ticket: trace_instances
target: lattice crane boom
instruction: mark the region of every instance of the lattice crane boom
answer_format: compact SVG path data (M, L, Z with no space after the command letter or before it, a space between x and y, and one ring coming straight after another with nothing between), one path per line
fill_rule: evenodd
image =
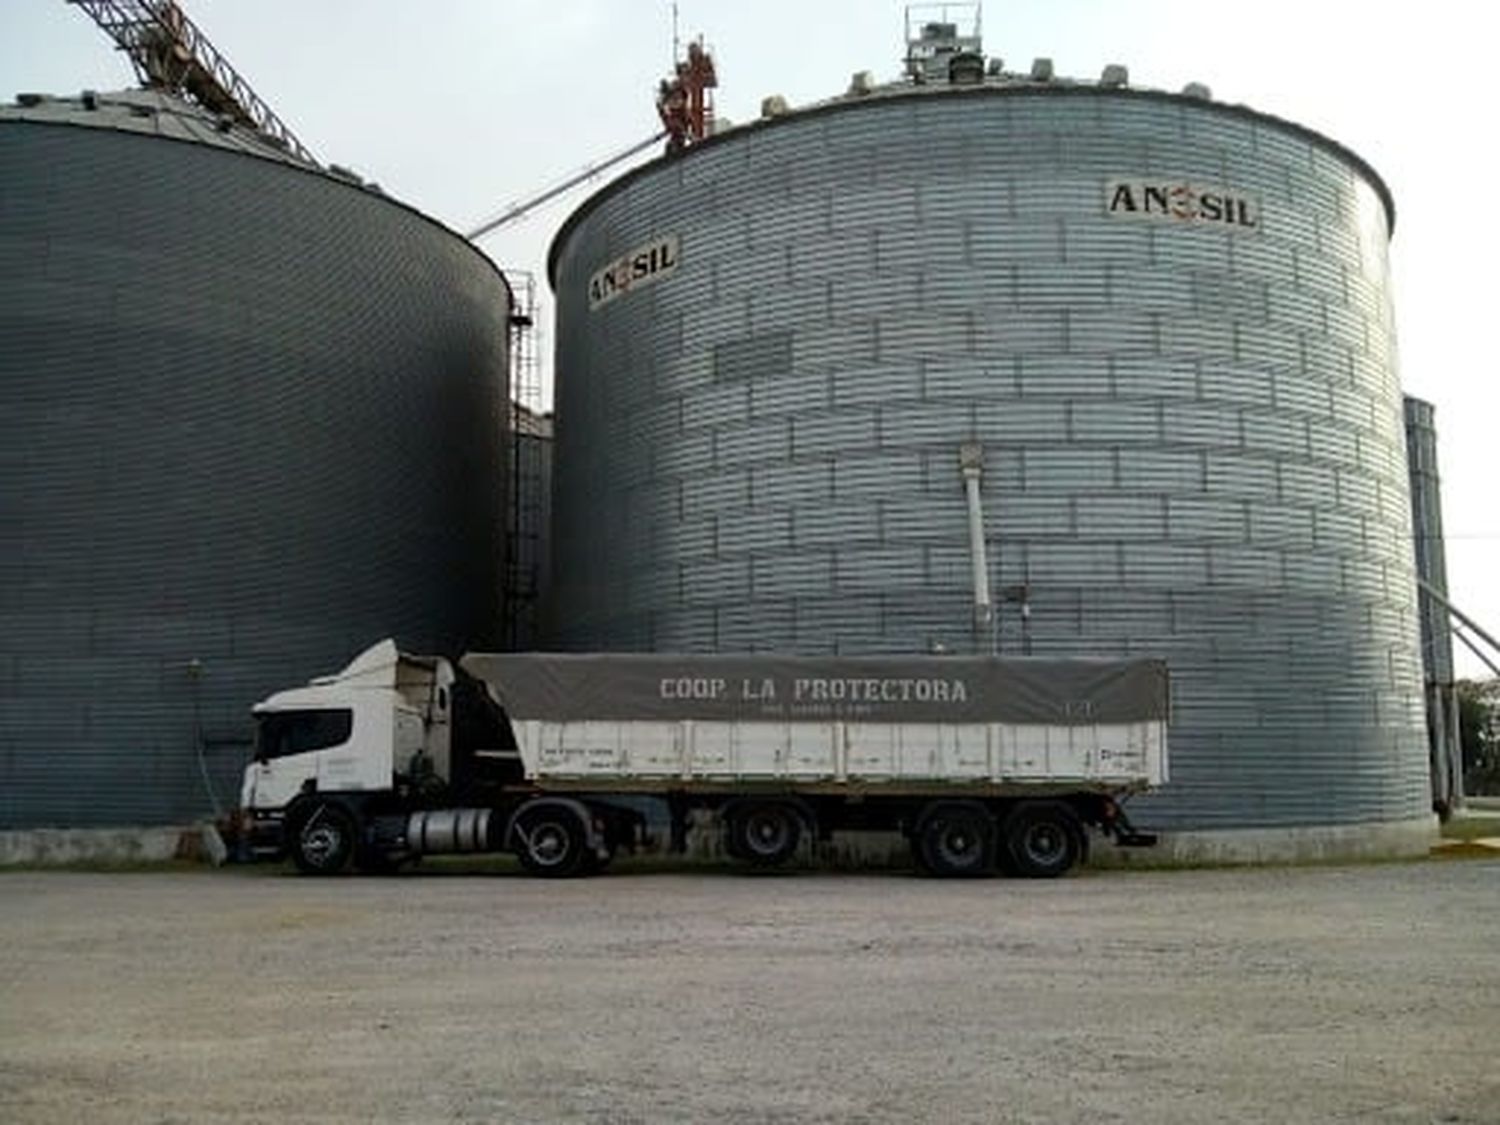
M317 160L173 0L66 0L81 9L126 53L143 88L166 90L186 97L210 111L256 131L306 163L317 165Z

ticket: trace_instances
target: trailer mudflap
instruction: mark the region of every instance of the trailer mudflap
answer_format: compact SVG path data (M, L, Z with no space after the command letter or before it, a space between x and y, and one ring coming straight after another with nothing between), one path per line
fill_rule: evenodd
M1138 831L1126 814L1124 808L1117 803L1111 802L1111 815L1109 819L1110 830L1117 846L1130 848L1135 847L1153 847L1159 842L1158 834Z

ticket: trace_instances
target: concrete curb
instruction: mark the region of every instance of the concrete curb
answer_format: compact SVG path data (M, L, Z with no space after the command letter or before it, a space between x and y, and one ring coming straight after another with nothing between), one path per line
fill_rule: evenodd
M1163 832L1159 843L1153 848L1121 849L1104 840L1091 851L1090 865L1101 868L1218 866L1223 865L1269 865L1411 858L1425 856L1439 839L1439 821L1430 815L1400 822L1203 831Z
M227 858L227 850L213 824L192 826L172 826L143 828L15 830L0 832L0 866L66 866L70 865L156 863L181 860L220 864Z

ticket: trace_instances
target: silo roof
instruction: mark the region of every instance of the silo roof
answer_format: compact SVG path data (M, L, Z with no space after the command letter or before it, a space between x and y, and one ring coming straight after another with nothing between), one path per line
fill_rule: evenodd
M299 171L310 172L369 193L413 213L465 242L501 279L509 293L511 285L499 266L463 235L419 209L386 194L378 184L364 180L354 172L336 165L321 166L301 159L261 133L226 120L176 95L151 88L106 92L84 91L72 97L35 93L19 93L11 103L0 103L0 123L16 122L48 126L85 127L211 146L218 149L277 162Z
M0 105L0 121L21 121L41 124L92 127L195 142L304 167L305 163L254 130L221 122L218 116L185 100L162 91L145 89L97 93L89 91L67 97L42 94L18 94L14 102Z
M922 84L900 81L875 86L863 92L852 92L725 128L681 153L670 153L633 168L595 191L563 221L549 248L547 267L549 283L556 284L556 263L560 248L576 226L604 201L634 181L676 161L690 158L699 150L780 125L822 114L853 111L877 101L932 97L1015 96L1107 96L1172 102L1270 124L1322 147L1350 165L1366 179L1379 198L1386 214L1388 235L1394 233L1396 214L1394 197L1381 175L1357 153L1322 133L1296 122L1244 105L1227 103L1194 94L1056 78L1037 80L1009 72L988 76L979 84Z

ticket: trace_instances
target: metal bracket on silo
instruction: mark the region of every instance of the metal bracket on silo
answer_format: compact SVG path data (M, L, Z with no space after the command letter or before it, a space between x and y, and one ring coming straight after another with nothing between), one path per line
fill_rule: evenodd
M976 442L966 442L959 445L959 467L966 491L973 586L974 590L973 625L975 652L989 652L992 633L993 616L980 487L983 473L983 446Z

